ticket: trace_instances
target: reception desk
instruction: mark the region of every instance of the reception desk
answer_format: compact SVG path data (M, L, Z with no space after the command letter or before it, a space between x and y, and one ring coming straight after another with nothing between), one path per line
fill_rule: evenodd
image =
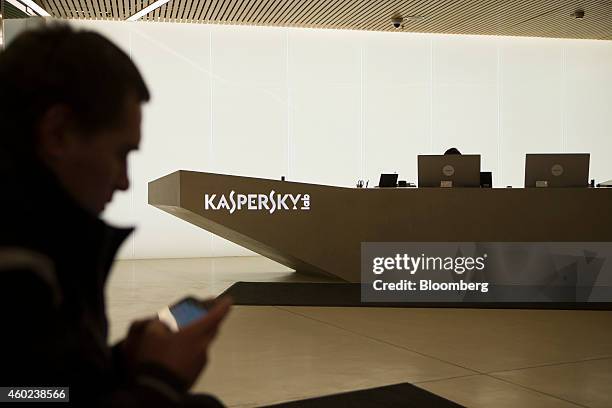
M612 189L568 188L494 189L466 188L410 188L368 189L348 188L189 171L178 171L149 183L149 204L235 243L301 272L334 276L350 282L360 282L360 251L362 242L543 242L612 241Z

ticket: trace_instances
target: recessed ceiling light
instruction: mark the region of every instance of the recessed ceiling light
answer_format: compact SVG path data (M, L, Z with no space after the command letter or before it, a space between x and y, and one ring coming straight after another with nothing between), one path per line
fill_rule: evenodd
M571 16L575 18L576 19L583 19L585 15L585 14L584 10L576 10Z

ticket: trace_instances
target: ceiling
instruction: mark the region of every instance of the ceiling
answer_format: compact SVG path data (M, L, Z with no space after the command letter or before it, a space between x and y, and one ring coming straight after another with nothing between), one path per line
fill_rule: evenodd
M410 0L172 0L140 19L148 21L233 24L388 31L523 36L612 40L612 0L576 0L572 1L552 0ZM37 0L53 17L73 19L104 19L123 20L155 1L153 0ZM406 19L401 30L394 29L390 20L393 15L401 15ZM584 19L575 19L570 14L579 9L584 10ZM421 19L408 19L418 15Z

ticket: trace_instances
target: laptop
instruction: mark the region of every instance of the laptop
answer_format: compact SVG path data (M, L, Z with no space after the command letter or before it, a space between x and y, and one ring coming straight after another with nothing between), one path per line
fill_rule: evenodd
M480 187L480 167L481 155L418 155L418 187Z
M399 174L388 174L382 173L384 174L381 174L378 187L397 187L398 175Z
M590 154L586 153L571 153L567 154L527 154L525 164L525 187L588 187L589 167Z

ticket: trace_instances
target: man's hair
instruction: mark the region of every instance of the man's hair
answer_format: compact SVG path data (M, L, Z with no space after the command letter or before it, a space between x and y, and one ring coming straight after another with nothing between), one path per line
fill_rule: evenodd
M68 106L72 110L77 126L86 133L115 128L121 123L127 98L131 93L140 102L149 101L150 94L141 75L129 56L103 36L90 31L76 31L68 26L59 24L24 32L16 37L0 55L0 77L2 81L2 94L0 98L0 148L17 160L35 158L36 131L42 117L49 108L59 104Z
M445 151L444 155L461 155L461 153L457 148L453 147Z

